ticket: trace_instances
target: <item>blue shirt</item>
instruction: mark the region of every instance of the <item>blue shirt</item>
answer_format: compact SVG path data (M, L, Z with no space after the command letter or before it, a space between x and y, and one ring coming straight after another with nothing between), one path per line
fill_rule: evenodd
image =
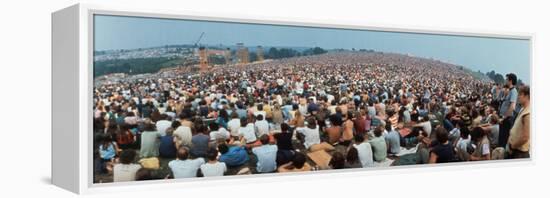
M504 115L511 105L512 102L516 103L517 101L518 93L516 88L514 86L514 88L510 90L508 94L505 98L500 107L500 111L499 112L500 116L504 117ZM513 114L512 116L514 116Z
M109 160L115 157L116 151L115 153L114 145L112 144L108 144L110 145L106 148L103 148L103 145L100 145L99 150L100 148L100 155L102 159Z
M276 145L261 145L263 146L253 148L252 151L256 156L258 160L256 170L257 168L257 171L262 173L275 171L277 167L276 165L276 161L277 151L278 149Z
M175 158L176 156L176 148L173 140L173 136L171 136L165 135L167 136L162 136L160 140L159 152L160 156L168 158Z
M231 146L233 147L229 147L229 149L227 153L221 155L219 159L220 162L224 162L228 167L233 167L242 165L248 162L249 158L247 152L243 147L237 146Z
M400 145L400 135L397 131L393 130L392 129L385 137L386 143L388 144L390 151L390 153L394 154L398 154L400 151L401 150Z

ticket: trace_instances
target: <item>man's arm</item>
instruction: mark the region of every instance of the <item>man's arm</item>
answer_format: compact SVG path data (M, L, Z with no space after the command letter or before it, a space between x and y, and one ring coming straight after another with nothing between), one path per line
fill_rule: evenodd
M512 148L517 148L522 145L526 143L530 138L530 116L529 114L522 117L523 127L522 129L520 138L515 142L512 142Z

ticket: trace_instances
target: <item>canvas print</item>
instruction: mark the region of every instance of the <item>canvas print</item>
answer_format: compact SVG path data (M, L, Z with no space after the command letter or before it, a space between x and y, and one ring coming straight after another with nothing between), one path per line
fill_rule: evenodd
M526 39L423 33L285 25L107 15L95 14L93 18L93 162L93 183L101 183L181 179L200 177L240 177L257 174L278 175L313 171L320 172L341 169L363 170L397 166L413 167L422 164L466 164L479 161L530 159L530 119L530 40Z

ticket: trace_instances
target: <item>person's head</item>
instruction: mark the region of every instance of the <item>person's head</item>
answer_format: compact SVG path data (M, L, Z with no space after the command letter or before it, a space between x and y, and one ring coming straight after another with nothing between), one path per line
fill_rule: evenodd
M219 129L219 125L215 122L211 122L209 125L210 131L217 131Z
M494 114L491 114L490 117L490 124L495 125L499 123L499 119L498 115Z
M143 130L146 131L156 131L156 126L154 122L148 118L147 117L144 121L143 126Z
M483 139L484 133L484 132L482 128L480 127L476 127L472 130L471 135L472 140L479 141L482 137Z
M313 129L315 129L317 127L317 123L315 117L309 117L307 120L308 124L308 128Z
M377 127L374 129L374 133L375 137L379 137L382 136L383 132L382 128L381 127Z
M266 145L269 144L269 136L266 134L264 134L259 137L260 141L262 144L262 145Z
M177 156L176 154L177 159L182 160L187 160L189 156L189 154L188 149L184 146L180 147L177 151Z
M207 151L207 155L206 156L209 161L215 161L217 160L218 152L215 148L211 148Z
M231 118L234 119L238 119L239 117L236 111L233 111L231 114Z
M470 130L466 127L464 127L460 129L460 134L461 138L465 139L469 139L468 138L470 135Z
M359 161L358 152L358 150L354 147L352 145L348 151L346 157L347 162L350 163L354 163Z
M122 164L130 164L134 161L136 157L136 153L135 151L130 149L126 149L121 152L120 157L119 159Z
M263 111L263 104L259 103L257 106L257 110L259 111Z
M518 95L518 100L521 105L524 106L528 105L530 100L530 87L528 86L522 86L519 88Z
M343 154L339 152L334 152L330 161L329 164L333 169L341 169L345 168L345 159Z
M168 127L165 132L166 132L167 137L168 136L172 136L174 131L174 128L170 127Z
M247 118L241 118L240 121L241 127L247 127L245 126L249 123L248 122Z
M228 152L229 151L229 147L225 144L219 144L218 147L218 151L222 154L224 154Z
M295 168L299 169L303 168L304 165L306 161L306 157L303 153L297 152L296 152L292 160L292 164Z
M140 168L136 173L135 178L136 181L153 180L153 174L151 169L144 168Z
M437 127L435 133L436 131L436 138L439 143L444 143L448 142L448 134L447 130L443 127Z
M281 132L284 133L289 132L290 126L286 123L282 123L280 127L281 127Z
M510 73L506 75L507 85L511 86L515 86L517 83L517 77L514 73Z
M258 121L262 121L264 118L262 114L258 114L256 117L257 122Z
M363 135L355 135L354 138L355 143L360 143L364 142L365 139Z
M176 120L172 122L171 127L171 128L176 129L180 126L181 126L181 122Z

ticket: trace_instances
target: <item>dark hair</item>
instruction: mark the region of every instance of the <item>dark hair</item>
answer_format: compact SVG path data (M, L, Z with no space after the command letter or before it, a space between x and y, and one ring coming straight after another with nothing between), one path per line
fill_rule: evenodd
M475 127L471 133L472 140L474 140L474 141L478 139L483 137L484 136L484 132L482 128L480 127Z
M386 121L385 126L385 130L389 132L392 131L392 128L390 120L386 120L385 123Z
M135 151L130 149L125 149L127 150L123 150L120 155L120 162L123 164L128 164L132 163L135 159L136 155L136 153Z
M330 161L329 164L334 169L341 169L345 168L345 159L343 154L339 152L334 152Z
M381 136L383 131L382 131L381 127L378 127L374 129L374 134L376 137L380 137Z
M283 123L280 125L281 131L282 132L288 132L290 128L290 127L287 123Z
M224 154L228 152L229 151L229 147L225 144L219 144L218 147L219 152L222 154Z
M207 152L207 155L206 156L208 160L212 161L216 160L216 159L218 155L218 151L214 148L210 148Z
M460 127L460 136L465 139L467 139L470 134L470 130L466 127L462 127L461 129Z
M521 86L518 91L518 94L522 94L523 95L531 97L530 96L530 87L526 85L525 86Z
M211 122L209 125L210 130L213 131L217 131L219 129L219 125L215 122Z
M448 141L448 134L447 130L443 127L438 127L435 132L436 132L436 137L438 142L440 143L444 143Z
M264 134L259 137L260 141L263 145L269 144L269 136L266 134Z
M173 121L171 125L172 128L177 129L180 125L181 127L181 122L176 120L177 121Z
M356 135L355 134L354 139L356 143L360 143L364 141L364 136L362 135Z
M195 127L196 132L199 133L206 134L208 132L208 128L203 124L202 123L198 124L195 124L194 129Z
M262 105L261 103L257 105L257 110L259 111L263 111L263 103Z
M151 180L155 179L153 177L152 170L150 169L145 168L141 168L136 172L135 179L137 181Z
M256 118L258 121L262 121L263 119L263 115L262 114L258 114L256 117Z
M359 159L358 154L358 150L354 147L352 145L348 151L346 156L346 160L351 164L352 163L358 162Z
M317 127L317 123L315 117L309 117L307 120L308 124L308 128L313 129L315 129Z
M187 160L189 155L188 149L184 146L180 147L177 151L177 159L183 160Z
M303 168L304 165L306 161L306 157L303 153L297 152L294 156L292 160L292 163L294 167L299 169Z
M514 73L510 73L506 75L506 79L510 81L512 81L512 85L514 85L514 87L517 83L517 77Z
M241 127L247 127L245 126L249 123L248 122L247 118L241 118L240 121Z

